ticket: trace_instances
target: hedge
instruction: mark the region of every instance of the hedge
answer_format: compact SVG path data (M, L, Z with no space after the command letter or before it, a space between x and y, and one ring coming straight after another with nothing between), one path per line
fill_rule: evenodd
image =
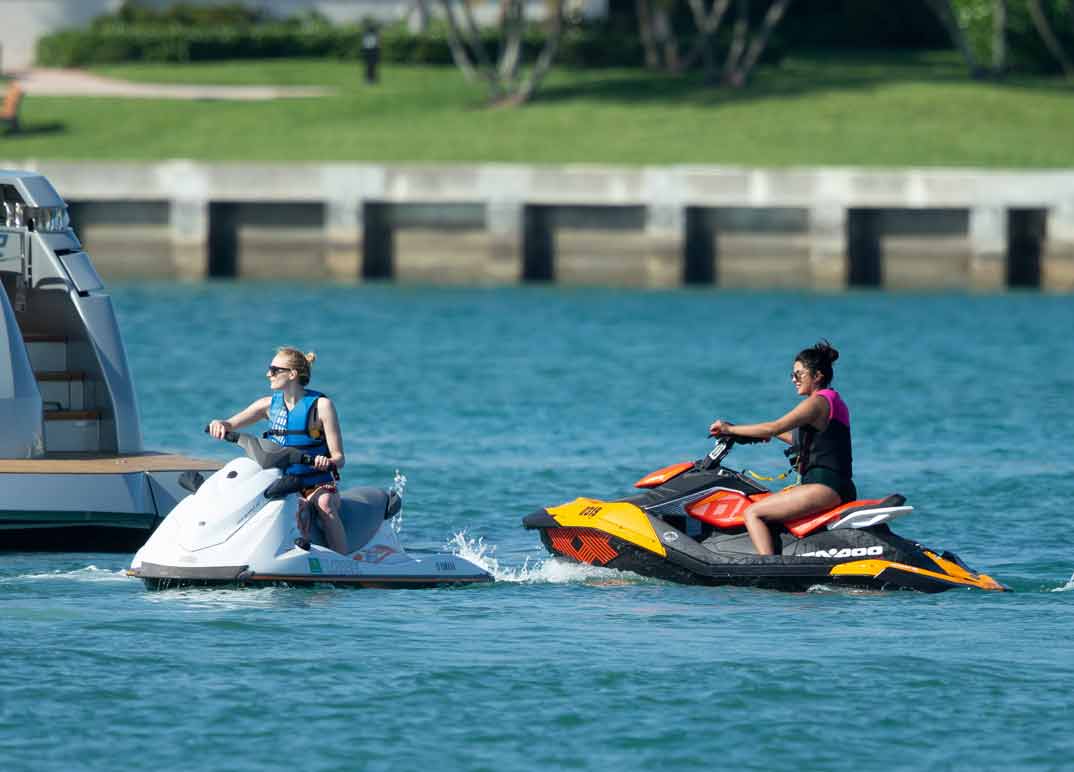
M124 25L116 23L58 32L38 39L36 58L39 65L54 67L79 67L124 62L183 62L294 57L357 59L362 56L361 41L364 30L359 24L346 26L270 24L214 27ZM637 66L644 60L640 42L636 37L592 27L578 26L565 31L557 61L561 65L583 67ZM453 63L444 28L434 26L425 34L412 34L401 24L380 30L381 61L391 63L449 65ZM526 37L526 52L531 55L543 44L543 34L535 27ZM492 31L485 33L485 42L490 53L496 51L497 39Z

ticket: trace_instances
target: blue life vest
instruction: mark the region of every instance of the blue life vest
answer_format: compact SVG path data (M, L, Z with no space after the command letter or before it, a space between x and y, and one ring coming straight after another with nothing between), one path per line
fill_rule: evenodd
M324 395L320 392L306 389L303 397L295 405L293 409L288 410L282 390L273 392L268 414L271 427L263 436L285 446L298 448L310 456L330 455L322 430L316 430L316 437L310 432L316 400ZM333 481L331 472L318 470L310 464L294 464L284 470L285 474L299 476L306 488Z

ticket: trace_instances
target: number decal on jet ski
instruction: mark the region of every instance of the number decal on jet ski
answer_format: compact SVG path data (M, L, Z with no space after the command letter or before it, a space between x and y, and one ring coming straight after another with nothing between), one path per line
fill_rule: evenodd
M581 510L578 515L580 517L594 517L601 512L602 507L598 506L588 506Z

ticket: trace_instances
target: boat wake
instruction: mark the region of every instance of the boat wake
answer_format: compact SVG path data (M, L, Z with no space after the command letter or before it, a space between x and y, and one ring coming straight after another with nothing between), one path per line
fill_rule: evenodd
M455 534L446 546L454 554L477 565L490 573L496 582L529 584L606 583L634 583L650 581L636 574L584 564L564 561L553 557L532 562L527 558L521 566L503 566L495 556L496 546L485 543L484 538L470 539L463 531Z
M81 568L67 571L61 570L39 573L32 573L0 578L0 583L9 583L25 581L57 580L95 582L129 581L124 568L117 569L99 568L92 564Z

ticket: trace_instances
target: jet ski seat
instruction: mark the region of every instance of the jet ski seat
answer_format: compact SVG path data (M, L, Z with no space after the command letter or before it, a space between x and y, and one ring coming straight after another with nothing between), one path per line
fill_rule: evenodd
M853 520L852 515L860 515L875 511L898 515L913 508L904 506L906 498L899 494L893 494L883 499L854 500L828 510L786 522L786 526L796 537L801 538L829 524L835 526L845 521L849 524ZM878 522L889 518L879 518Z
M883 499L860 499L844 503L834 508L787 521L783 524L794 536L801 538L823 528L861 528L880 523L911 512L913 507L905 506L905 497L899 494L893 494ZM717 492L688 506L687 513L694 518L724 530L745 527L744 510L752 503L772 494L766 492L747 496L732 491L718 490Z
M356 551L369 541L389 514L389 507L392 503L388 493L381 489L373 487L356 487L341 493L341 518L347 538L346 554ZM319 522L319 518L314 518L310 531L310 542L325 546L327 541Z

